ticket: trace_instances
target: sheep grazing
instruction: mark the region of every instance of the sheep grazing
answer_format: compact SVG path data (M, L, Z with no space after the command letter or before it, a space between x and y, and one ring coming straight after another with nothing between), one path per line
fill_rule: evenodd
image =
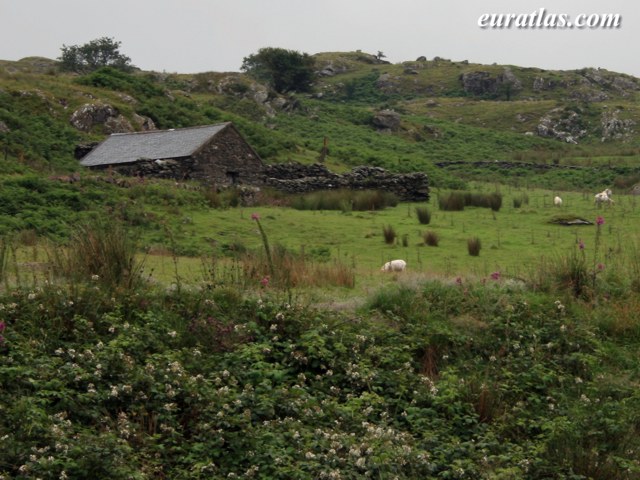
M603 203L609 204L613 204L614 202L612 198L612 191L609 189L605 189L605 190L596 194L594 198L595 200L595 204L598 206Z
M561 206L562 206L563 201L562 200L559 196L555 196L554 201L554 205L558 207Z
M406 261L399 259L395 259L397 260L393 260L386 263L382 266L381 271L390 272L400 272L405 270L406 268Z

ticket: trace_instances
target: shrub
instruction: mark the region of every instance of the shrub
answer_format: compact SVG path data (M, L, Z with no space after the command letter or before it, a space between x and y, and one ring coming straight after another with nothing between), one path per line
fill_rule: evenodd
M435 246L437 247L439 243L439 236L436 232L430 231L428 231L423 234L424 243L429 246Z
M394 244L397 235L394 229L391 225L388 225L383 227L383 234L385 242L385 243L390 244Z
M469 255L474 256L479 256L479 255L481 248L481 243L480 239L476 237L472 237L467 240L467 247Z
M424 225L428 225L430 222L431 218L431 214L429 210L425 207L416 207L416 214L418 218L419 223Z

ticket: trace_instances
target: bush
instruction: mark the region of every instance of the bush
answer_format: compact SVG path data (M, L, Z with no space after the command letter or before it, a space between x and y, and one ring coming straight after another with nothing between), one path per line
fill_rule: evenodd
M428 225L430 222L431 218L431 214L427 207L416 207L416 214L418 218L419 223L424 225Z
M479 256L479 255L481 248L481 243L480 239L476 237L472 237L467 240L467 246L469 255L474 256Z

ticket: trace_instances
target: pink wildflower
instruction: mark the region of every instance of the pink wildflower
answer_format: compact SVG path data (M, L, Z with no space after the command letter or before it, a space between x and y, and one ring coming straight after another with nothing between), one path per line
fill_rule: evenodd
M269 278L270 277L266 276L261 279L260 283L262 286L263 287L267 287L269 283Z
M4 321L0 321L0 333L4 331L6 326L6 325Z
M603 271L605 269L605 265L601 263L599 263L597 267L599 271Z
M457 277L456 280L456 284L458 285L462 285L462 279L461 277Z
M578 243L579 248L580 250L584 250L585 249L585 245L583 241L583 240L580 239Z
M599 226L604 224L605 222L603 217L602 216L598 216L596 220L596 224Z
M497 272L494 272L490 275L491 279L496 281L500 279L501 275L500 272L496 271Z
M251 215L251 219L257 221L261 218L260 217L258 213L252 213Z

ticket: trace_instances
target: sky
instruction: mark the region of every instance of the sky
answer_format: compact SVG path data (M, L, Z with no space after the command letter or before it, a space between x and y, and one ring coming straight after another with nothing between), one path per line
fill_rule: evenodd
M558 70L572 70L587 67L602 68L640 77L640 2L635 0L525 0L94 0L0 0L0 60L18 60L31 55L57 59L63 46L81 45L104 36L120 42L120 53L130 57L132 64L144 70L172 73L228 72L239 71L244 58L264 47L278 47L309 54L358 50L374 54L382 52L391 63L411 61L421 56L431 59L437 56L457 61L467 60L472 63L513 65ZM557 28L562 14L573 24L581 14L595 22L596 15L617 14L621 25L617 28ZM480 28L479 23L484 14L513 14L511 28Z

